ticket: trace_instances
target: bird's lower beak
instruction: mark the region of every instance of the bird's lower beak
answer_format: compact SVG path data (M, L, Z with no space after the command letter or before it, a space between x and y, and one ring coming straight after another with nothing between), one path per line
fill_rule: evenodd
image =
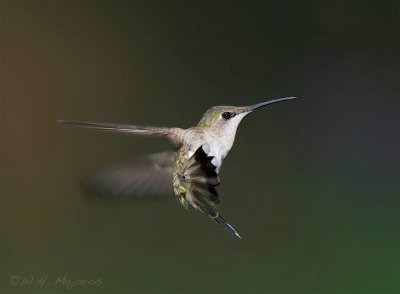
M287 100L297 99L297 97L282 97L284 98L280 98L263 102L249 106L247 108L247 112L251 112L256 109L263 107L270 104Z

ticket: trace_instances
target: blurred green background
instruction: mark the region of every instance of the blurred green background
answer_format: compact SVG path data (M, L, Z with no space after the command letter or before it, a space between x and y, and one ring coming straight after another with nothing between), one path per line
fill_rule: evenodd
M399 1L66 1L3 1L1 5L1 224L1 293L400 293L399 198L400 192ZM239 128L235 144L222 168L221 211L244 238L238 241L199 213L185 211L175 199L158 202L105 203L87 200L78 187L80 179L108 165L168 148L168 144L161 140L105 133L56 125L55 119L63 119L188 127L196 124L206 109L214 105L246 105L288 95L298 95L301 100L273 105L246 117ZM73 279L103 279L100 286L77 286L70 289L54 283L57 277ZM49 276L45 285L13 285L11 280L14 275L27 279Z

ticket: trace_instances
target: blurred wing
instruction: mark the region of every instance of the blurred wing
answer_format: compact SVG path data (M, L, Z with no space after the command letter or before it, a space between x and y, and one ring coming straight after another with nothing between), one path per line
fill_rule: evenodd
M137 161L124 163L104 170L94 175L87 178L83 181L83 188L88 195L99 198L135 199L166 198L174 194L172 185L173 177L173 169L175 162L175 152L165 152L147 156Z

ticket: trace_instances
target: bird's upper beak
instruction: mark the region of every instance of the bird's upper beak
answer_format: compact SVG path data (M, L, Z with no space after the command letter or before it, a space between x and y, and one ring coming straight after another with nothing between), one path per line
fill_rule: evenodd
M263 107L270 104L287 100L297 99L297 97L282 97L284 98L280 98L267 101L256 104L249 106L246 108L246 112L251 112L256 109Z

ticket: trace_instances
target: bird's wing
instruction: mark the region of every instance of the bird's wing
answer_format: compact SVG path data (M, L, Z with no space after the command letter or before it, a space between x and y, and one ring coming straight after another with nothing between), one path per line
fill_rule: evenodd
M174 194L172 185L173 177L173 168L175 161L175 152L165 152L147 156L137 161L124 163L104 170L83 180L82 185L85 192L90 196L98 198L139 199L166 198Z
M89 128L97 130L109 131L113 132L133 134L140 135L149 135L156 136L165 137L170 140L172 144L178 147L182 145L184 130L180 128L156 127L148 127L133 125L121 124L101 123L85 122L77 121L57 120L57 122L68 125Z
M186 201L192 206L200 210L226 229L230 234L240 237L236 230L220 215L217 205L220 200L216 187L220 184L217 168L213 163L214 157L208 155L210 148L206 142L196 150L196 151L188 161L185 167L181 181L186 181L185 187L188 187L186 191Z

